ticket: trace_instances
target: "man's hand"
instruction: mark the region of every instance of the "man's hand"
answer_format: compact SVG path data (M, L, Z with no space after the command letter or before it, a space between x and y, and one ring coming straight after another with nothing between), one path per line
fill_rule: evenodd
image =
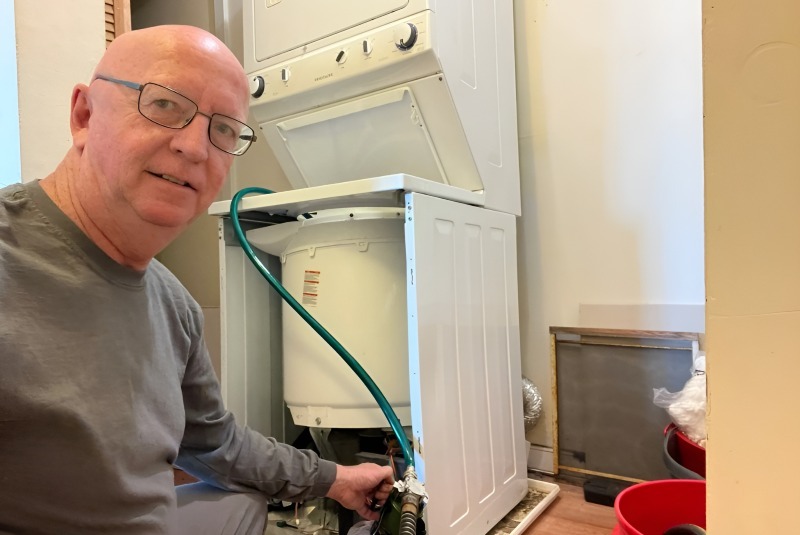
M365 463L354 466L347 466L337 465L336 478L327 495L349 509L356 511L361 517L371 520L379 519L379 513L370 507L374 503L382 505L390 494L394 480L391 467Z

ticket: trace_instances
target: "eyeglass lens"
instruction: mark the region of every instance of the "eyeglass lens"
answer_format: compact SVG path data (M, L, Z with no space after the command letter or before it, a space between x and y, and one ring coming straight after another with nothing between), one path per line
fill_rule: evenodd
M197 105L186 97L168 88L152 83L146 83L142 89L139 100L139 112L150 120L165 127L179 129L185 127L192 119L198 111ZM243 154L252 142L254 135L253 130L242 122L220 114L212 114L208 132L209 138L212 144L224 151L233 154Z

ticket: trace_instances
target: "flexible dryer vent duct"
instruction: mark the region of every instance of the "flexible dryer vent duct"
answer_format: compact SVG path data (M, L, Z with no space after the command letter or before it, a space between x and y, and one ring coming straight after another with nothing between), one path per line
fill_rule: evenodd
M542 412L542 398L536 386L530 380L523 376L522 378L523 392L523 406L524 424L526 433L533 429L538 422Z

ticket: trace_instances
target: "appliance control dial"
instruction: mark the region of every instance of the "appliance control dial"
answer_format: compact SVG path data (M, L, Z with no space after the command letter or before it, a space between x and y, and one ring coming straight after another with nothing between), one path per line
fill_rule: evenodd
M364 55L368 56L372 53L373 49L373 43L372 39L364 39L362 42L362 51Z
M250 92L251 96L255 98L259 98L264 92L265 88L265 82L263 77L259 75L250 78L249 85Z
M348 54L346 49L341 49L337 54L335 59L336 59L337 64L341 65L345 63L347 60Z
M284 82L288 82L291 76L291 72L289 68L285 67L280 70L281 80Z
M404 23L394 27L394 37L397 48L401 50L407 50L413 47L416 42L418 34L417 27L412 23Z

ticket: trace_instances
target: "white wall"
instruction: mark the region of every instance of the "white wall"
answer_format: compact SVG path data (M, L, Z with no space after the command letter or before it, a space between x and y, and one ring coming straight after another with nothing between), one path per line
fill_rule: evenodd
M18 58L19 111L22 179L28 181L47 176L61 160L70 146L69 112L72 89L76 83L89 81L94 67L105 49L104 0L81 0L81 9L76 9L72 3L55 0L42 0L35 2L24 0L14 0Z
M14 14L14 2L2 1L0 5L0 78L4 81L0 86L0 131L4 133L0 145L0 187L20 181L20 172L19 113L18 102L16 44Z
M677 0L670 2L645 2L635 0L532 2L516 1L518 104L523 206L519 237L523 373L534 381L543 393L550 393L549 326L578 326L581 304L633 305L680 304L704 305L701 0ZM546 404L543 420L528 437L536 444L552 445L551 408Z

